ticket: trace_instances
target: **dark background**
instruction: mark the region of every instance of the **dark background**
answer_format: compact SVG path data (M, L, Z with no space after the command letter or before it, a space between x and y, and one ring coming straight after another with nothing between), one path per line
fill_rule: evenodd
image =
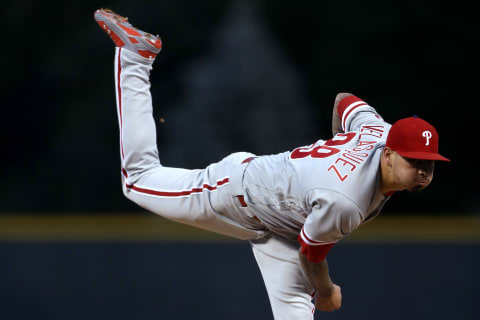
M331 136L330 121L334 98L337 92L352 92L373 106L390 122L416 114L434 124L440 135L440 153L452 159L452 163L437 163L434 183L420 194L397 193L385 208L386 214L477 214L479 208L475 146L475 132L479 83L474 64L478 58L478 20L475 11L466 2L422 1L226 1L216 0L194 1L92 1L72 2L50 1L6 1L1 10L2 38L1 126L2 148L0 179L0 212L84 213L137 211L137 207L124 198L121 191L117 125L113 76L113 43L99 28L93 19L94 9L108 7L128 17L135 25L163 37L164 47L155 64L151 79L156 119L165 118L166 124L158 124L158 141L162 162L168 166L201 168L235 151L249 151L260 155L281 152Z
M397 193L385 207L383 216L424 215L433 217L467 215L477 220L479 211L476 145L478 76L478 15L471 1L287 1L283 0L235 1L214 0L114 1L8 1L3 1L0 16L2 34L0 103L1 107L0 215L9 219L23 214L67 216L142 212L121 194L119 147L113 72L114 45L93 20L93 11L104 6L129 17L134 25L161 36L165 47L155 63L151 78L160 156L164 165L199 169L235 151L249 151L260 155L286 151L331 136L331 115L335 94L348 91L366 100L390 122L416 114L435 125L440 135L440 152L453 162L437 164L433 184L420 194ZM0 319L271 319L271 312L264 286L247 242L167 242L104 241L100 239L40 240L33 233L20 235L20 240L0 240ZM342 286L344 303L340 311L331 314L317 313L316 319L478 319L479 255L478 241L417 243L408 241L408 231L400 242L372 244L341 243L328 255L332 278Z

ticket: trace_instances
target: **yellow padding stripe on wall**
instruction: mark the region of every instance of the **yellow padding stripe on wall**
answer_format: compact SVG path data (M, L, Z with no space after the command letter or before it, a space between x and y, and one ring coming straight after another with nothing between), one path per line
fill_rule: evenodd
M238 240L169 221L152 214L136 214L67 214L63 215L21 214L0 215L0 241L56 241L60 242L77 241L129 241L210 241L221 242ZM361 226L343 241L351 243L480 243L480 216L392 216L384 215Z

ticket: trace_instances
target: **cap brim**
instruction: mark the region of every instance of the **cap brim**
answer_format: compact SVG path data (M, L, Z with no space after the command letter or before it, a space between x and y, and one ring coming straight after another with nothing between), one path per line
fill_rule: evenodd
M413 159L432 160L441 161L445 161L450 162L451 160L442 156L441 155L437 153L421 152L403 152L395 151L398 153L402 156L405 157Z

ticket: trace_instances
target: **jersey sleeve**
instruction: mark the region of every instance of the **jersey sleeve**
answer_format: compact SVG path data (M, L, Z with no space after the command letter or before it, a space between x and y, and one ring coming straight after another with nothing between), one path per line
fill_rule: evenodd
M342 128L345 132L352 131L364 124L368 123L377 122L383 122L383 118L376 112L376 110L361 99L353 95L345 97L341 100L337 108L337 112L339 117L341 121Z
M314 190L311 195L312 211L307 218L298 238L301 245L301 252L306 255L309 261L317 263L323 260L333 245L341 239L349 234L360 225L363 220L363 216L360 210L351 200L339 193L328 190Z

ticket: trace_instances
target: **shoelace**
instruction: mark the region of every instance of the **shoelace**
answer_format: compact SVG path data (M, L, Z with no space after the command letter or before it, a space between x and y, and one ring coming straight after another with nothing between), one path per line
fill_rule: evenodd
M100 9L103 11L107 13L112 14L115 19L119 22L121 23L128 22L128 17L124 17L117 14L111 10L107 8L108 9Z
M105 8L107 9L100 9L103 11L107 13L112 14L115 19L119 22L121 23L128 22L128 17L124 17L117 14L113 11L111 9ZM161 37L158 35L154 36L150 34L145 32L145 37L149 38L153 38L156 40L157 40ZM138 30L138 28L131 26L134 28L137 30Z

